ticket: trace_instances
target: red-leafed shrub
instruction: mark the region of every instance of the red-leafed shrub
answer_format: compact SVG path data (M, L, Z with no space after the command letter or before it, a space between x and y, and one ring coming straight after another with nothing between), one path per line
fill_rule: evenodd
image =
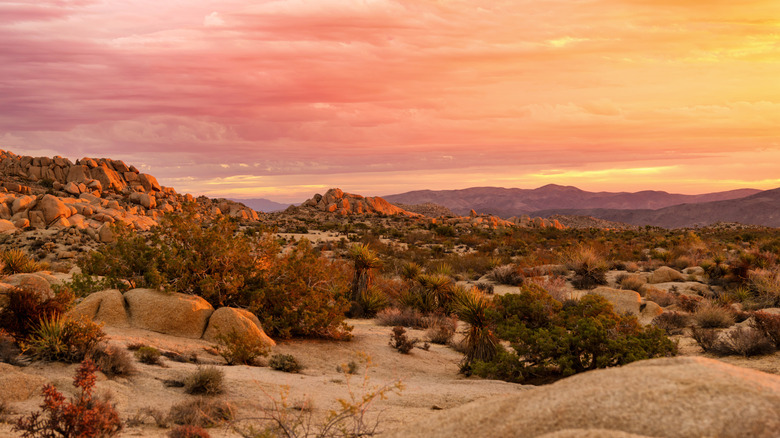
M92 391L96 381L95 372L97 368L91 360L85 360L77 370L74 379L74 386L81 389L80 393L69 401L52 385L46 384L43 389L44 402L41 406L42 411L33 413L28 416L20 418L13 430L22 432L22 437L31 437L52 438L56 437L71 438L84 438L113 436L121 430L122 425L118 414L112 405L105 400L93 398Z

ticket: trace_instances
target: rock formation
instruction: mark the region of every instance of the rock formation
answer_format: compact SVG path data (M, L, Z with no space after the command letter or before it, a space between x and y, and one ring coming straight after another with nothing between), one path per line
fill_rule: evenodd
M451 438L481 436L502 437L572 436L733 437L776 437L780 427L780 377L723 363L716 360L699 357L679 357L640 361L623 367L592 371L567 378L551 385L530 389L515 395L475 402L432 416L424 421L383 435L389 437L442 437ZM601 430L597 435L558 434L572 429Z
M366 197L355 194L345 193L336 187L327 191L325 195L315 194L314 197L306 201L298 208L303 209L312 209L324 212L336 213L343 216L354 215L392 215L417 216L417 214L406 211L389 203L381 197Z
M132 165L128 166L122 161L103 158L82 158L74 163L69 159L56 156L52 158L23 156L0 150L0 233L12 233L26 229L65 229L73 227L82 230L96 241L107 242L113 238L108 225L121 222L136 230L146 230L156 225L163 214L181 210L185 204L194 203L201 212L209 214L223 214L246 220L258 220L257 213L242 204L222 199L195 198L189 194L181 195L171 188L161 186L154 176L142 173Z

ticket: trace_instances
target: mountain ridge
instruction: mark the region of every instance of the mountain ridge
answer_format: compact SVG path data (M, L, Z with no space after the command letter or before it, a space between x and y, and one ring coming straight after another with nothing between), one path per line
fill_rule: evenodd
M590 192L571 186L549 184L535 189L505 188L487 186L453 190L420 190L385 196L383 197L391 203L413 204L434 203L446 207L458 214L466 214L472 209L482 213L494 214L504 218L518 215L533 214L539 211L567 209L592 209L596 208L620 210L651 209L651 210L689 203L690 204L744 198L762 191L755 189L740 189L696 195L675 194L662 191L647 190L636 192Z

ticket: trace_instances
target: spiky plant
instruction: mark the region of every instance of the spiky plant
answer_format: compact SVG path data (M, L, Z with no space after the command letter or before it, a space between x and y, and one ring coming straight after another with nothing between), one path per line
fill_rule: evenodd
M466 290L462 289L455 296L455 311L459 319L469 325L464 337L465 355L464 361L469 364L476 360L487 362L493 359L498 349L498 339L493 332L487 312L491 305L491 301L481 292L475 289Z
M38 271L42 268L41 264L32 260L22 249L12 249L0 252L0 262L2 265L2 273L6 274L29 273Z
M452 279L448 276L440 274L425 274L418 277L418 281L423 291L428 297L434 306L437 308L446 310L452 301L455 290L455 284Z
M419 276L421 275L422 271L422 267L418 264L414 262L405 262L401 268L401 277L406 280L412 281L416 281Z
M381 260L376 253L371 250L367 244L357 244L350 247L349 254L349 258L354 262L354 274L351 286L351 297L352 301L358 301L363 294L371 287L373 279L373 269L381 267Z

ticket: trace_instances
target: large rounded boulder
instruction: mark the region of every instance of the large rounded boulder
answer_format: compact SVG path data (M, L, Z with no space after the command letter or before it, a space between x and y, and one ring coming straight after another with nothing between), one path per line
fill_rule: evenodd
M780 376L734 366L711 359L696 357L654 359L633 363L623 367L591 371L570 377L555 383L495 399L475 402L435 414L423 421L383 435L390 437L469 438L476 436L507 437L570 436L563 431L600 429L611 433L602 436L621 437L621 433L655 437L743 437L764 438L777 437L780 428Z
M207 301L198 296L164 292L148 289L134 289L125 293L124 297L127 307L131 326L138 328L176 336L197 339L203 336L208 321L215 309Z
M74 318L85 317L93 320L97 322L102 322L109 326L120 327L126 327L130 325L125 307L125 301L121 292L114 289L110 289L90 294L68 312L69 316Z
M232 332L237 333L241 338L257 340L268 347L274 346L275 342L264 333L260 322L254 314L243 309L225 307L221 307L212 314L209 320L208 325L202 338L215 343L221 335L226 335Z

